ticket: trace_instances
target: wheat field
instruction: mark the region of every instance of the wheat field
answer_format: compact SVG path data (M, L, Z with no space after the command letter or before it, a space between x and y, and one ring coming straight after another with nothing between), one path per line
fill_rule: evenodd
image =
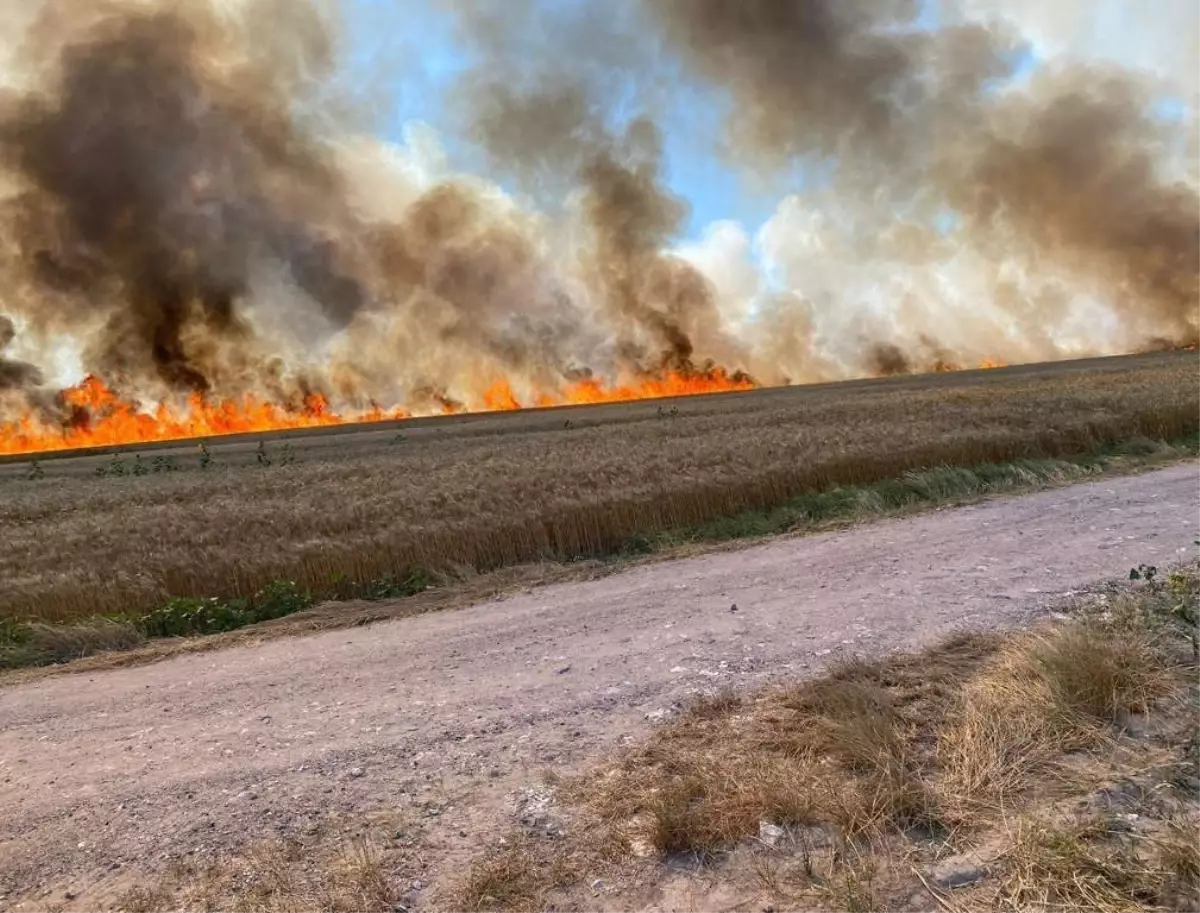
M1129 439L1174 440L1195 433L1200 423L1196 353L1161 354L623 404L445 418L369 428L208 442L205 454L193 443L0 464L0 618L66 622L102 613L147 611L169 596L246 596L273 580L290 580L315 593L329 592L344 583L459 568L483 571L523 562L601 556L618 550L632 538L774 505L830 486L869 483L919 469L1077 454Z

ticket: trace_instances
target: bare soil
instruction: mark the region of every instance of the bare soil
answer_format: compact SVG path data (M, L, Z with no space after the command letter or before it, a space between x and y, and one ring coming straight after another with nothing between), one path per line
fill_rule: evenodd
M844 653L868 655L929 644L955 631L1014 627L1140 563L1167 566L1188 557L1200 527L1199 467L1193 463L1134 477L1107 480L873 525L641 567L596 581L553 585L466 609L175 658L150 666L53 677L0 689L0 907L95 909L136 873L184 859L202 860L258 838L313 833L332 821L395 819L420 840L409 859L414 897L449 876L501 819L520 812L545 769L566 770L639 736L693 694L811 675Z

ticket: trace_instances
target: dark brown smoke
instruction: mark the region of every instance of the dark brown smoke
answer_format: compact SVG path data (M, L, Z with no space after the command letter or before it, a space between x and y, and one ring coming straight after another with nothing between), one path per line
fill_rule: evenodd
M667 367L677 371L692 371L695 345L685 325L714 308L709 282L692 266L662 252L677 235L687 214L687 204L660 186L658 131L649 121L639 121L630 126L627 138L632 147L625 162L613 151L601 145L583 166L580 176L585 189L582 200L583 217L594 233L592 269L595 282L617 326L641 331L660 352L655 353ZM624 334L617 339L625 354L647 368L646 357L635 334Z
M653 77L646 52L629 33L620 34L621 9L585 8L572 19L546 22L542 7L519 0L511 3L459 5L460 25L483 59L460 83L455 93L466 131L484 152L490 170L512 177L532 198L551 209L563 209L563 199L577 198L578 212L589 236L586 248L578 252L592 295L615 334L615 348L623 367L642 373L706 371L719 358L733 370L744 367L739 346L723 332L711 282L697 268L666 251L679 238L690 211L688 202L669 190L664 179L661 129L645 111L623 123L616 113L632 90L642 108L654 107Z
M877 376L891 376L907 374L911 373L912 369L908 359L902 350L893 343L872 343L867 350L867 362L871 374Z
M6 99L0 121L0 162L22 182L23 192L9 201L3 220L19 240L21 261L34 284L55 293L60 325L99 316L104 327L91 341L90 367L100 372L135 375L150 369L171 387L207 390L213 369L189 337L220 338L222 347L236 348L249 332L238 313L256 260L267 255L286 265L295 284L343 324L362 303L363 289L346 274L335 243L319 228L327 213L341 212L339 178L321 144L298 127L292 110L297 101L283 68L270 59L268 47L256 63L230 62L222 57L238 38L208 5L194 2L161 12L133 4L109 4L78 33L35 27L24 50L44 79L30 94ZM319 70L328 64L319 22L302 3L289 8L285 24L309 56L304 65ZM279 4L248 5L244 27L266 33L284 26L273 15ZM47 11L59 24L73 20L55 4Z
M1164 136L1147 115L1151 99L1128 74L1079 67L1055 75L1036 88L1040 104L1020 103L1001 113L1017 122L984 135L969 167L947 191L951 203L968 216L972 230L985 237L997 225L1007 226L1032 258L1042 256L1107 290L1125 326L1145 341L1163 337L1178 346L1197 341L1197 307L1200 300L1200 203L1193 188L1162 178L1156 161Z
M837 156L852 164L864 158L872 168L905 166L926 147L945 116L977 116L978 89L987 80L1005 73L1003 52L1011 46L1008 38L976 26L951 27L932 33L913 28L921 5L915 0L675 0L644 0L645 8L670 45L699 76L730 91L731 152L761 165L786 163L804 157Z
M420 195L394 222L374 225L366 235L370 258L378 267L390 308L400 308L409 320L437 329L431 344L459 343L474 352L485 353L511 369L547 368L560 375L566 368L558 347L575 332L570 303L562 301L562 291L543 281L547 270L524 224L489 207L474 189L460 182L439 183Z

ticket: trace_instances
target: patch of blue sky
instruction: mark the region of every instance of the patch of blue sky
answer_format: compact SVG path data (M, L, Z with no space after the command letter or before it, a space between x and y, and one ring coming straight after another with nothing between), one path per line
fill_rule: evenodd
M1158 98L1152 105L1148 116L1161 123L1168 124L1182 123L1194 116L1194 112L1191 106L1181 98L1173 96L1167 96Z

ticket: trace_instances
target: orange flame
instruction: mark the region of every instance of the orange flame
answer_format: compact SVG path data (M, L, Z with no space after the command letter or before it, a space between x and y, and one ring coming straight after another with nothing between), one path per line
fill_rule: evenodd
M411 416L405 409L384 410L378 407L351 414L337 414L322 395L312 393L295 409L250 397L212 401L194 393L181 408L161 403L147 410L137 402L120 397L100 379L90 376L60 394L68 419L60 425L31 413L9 422L0 422L0 454L19 454L198 438L244 433L402 419ZM525 404L519 400L507 380L499 379L483 393L483 411L517 410L525 407L615 402L752 389L754 381L718 370L690 375L671 373L635 384L610 387L592 379L574 383L557 395L542 394ZM447 414L465 410L449 402L442 408Z
M947 373L956 372L964 369L963 366L955 363L943 361L939 361L934 364L932 369L934 373ZM984 359L978 365L978 369L987 369L1007 366L1005 362L989 359Z
M320 394L310 394L299 406L291 407L249 397L213 401L193 393L180 408L162 402L149 409L134 401L120 397L99 378L90 375L77 385L63 390L60 396L68 419L59 424L30 412L11 422L0 422L0 456L175 440L409 418L411 413L402 408L387 410L378 406L351 414L338 414ZM707 372L689 374L670 372L632 384L607 386L594 378L575 382L556 394L540 394L523 403L506 379L500 378L482 393L483 411L503 411L577 404L599 404L753 389L755 384L748 378L716 369ZM441 411L450 414L469 410L452 402L445 402ZM938 372L960 370L957 365L940 363L933 369ZM1003 362L984 359L979 368L1001 367Z

